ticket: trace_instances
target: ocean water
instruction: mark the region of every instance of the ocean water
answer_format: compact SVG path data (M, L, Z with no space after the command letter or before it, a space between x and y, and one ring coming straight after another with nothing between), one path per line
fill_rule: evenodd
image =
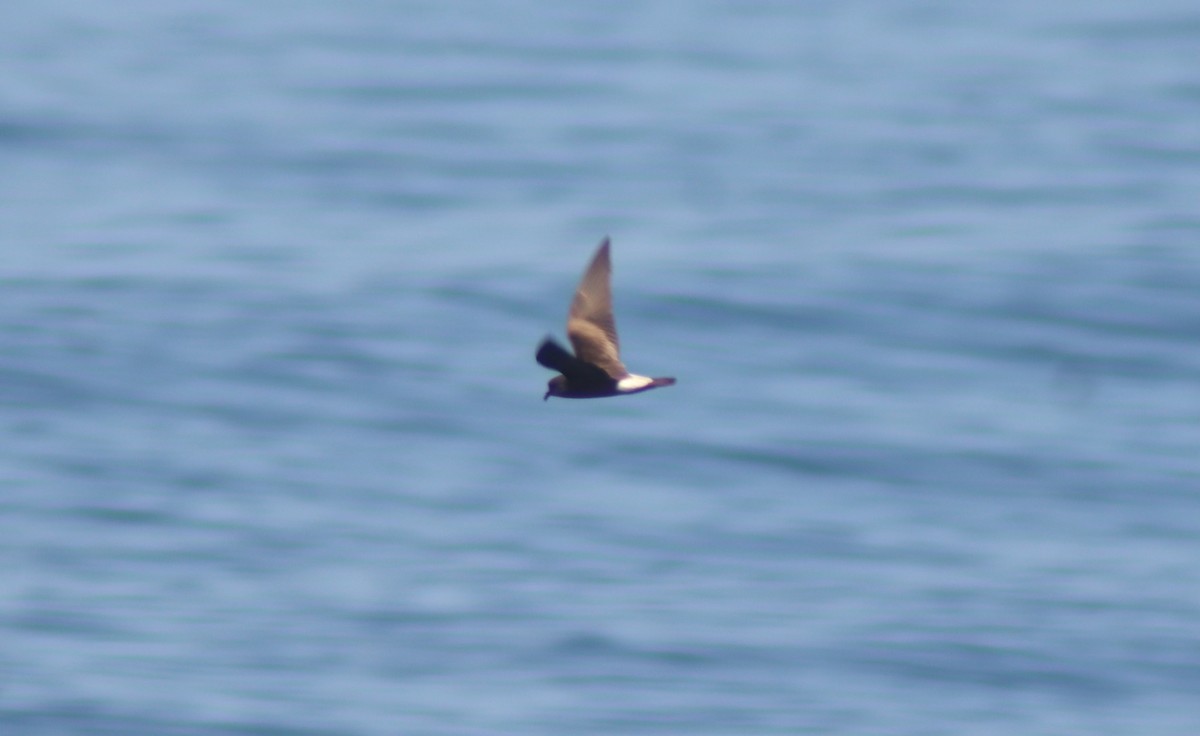
M1194 736L1200 729L1200 14L1194 0L973 3L969 1L495 3L10 0L0 12L0 728L3 736L457 736L593 734L1082 735ZM548 374L531 357L543 334L559 334L578 275L603 235L614 238L614 287L626 361L635 372L679 377L673 388L607 401L541 401Z

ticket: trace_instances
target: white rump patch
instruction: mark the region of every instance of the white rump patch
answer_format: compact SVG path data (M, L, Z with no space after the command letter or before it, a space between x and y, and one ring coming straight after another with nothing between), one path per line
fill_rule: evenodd
M632 374L620 379L617 383L617 392L629 392L638 390L644 388L652 383L653 379L649 377Z

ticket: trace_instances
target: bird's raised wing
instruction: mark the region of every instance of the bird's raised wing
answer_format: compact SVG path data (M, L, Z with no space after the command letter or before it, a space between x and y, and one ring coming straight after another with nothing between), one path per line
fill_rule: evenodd
M612 378L617 379L626 376L628 372L620 361L618 337L612 308L610 242L606 237L602 242L587 269L578 287L570 308L567 326L567 333L578 359L598 366Z

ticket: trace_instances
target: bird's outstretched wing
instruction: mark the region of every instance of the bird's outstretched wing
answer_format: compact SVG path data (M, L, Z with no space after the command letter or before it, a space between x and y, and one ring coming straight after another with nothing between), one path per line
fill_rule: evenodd
M579 360L596 365L612 378L618 379L629 374L619 358L619 343L612 306L610 242L607 236L600 245L580 282L570 308L567 326L567 333Z
M535 356L538 363L547 368L557 371L567 377L568 381L578 387L597 387L613 383L613 378L597 365L581 360L570 353L548 336L542 341Z

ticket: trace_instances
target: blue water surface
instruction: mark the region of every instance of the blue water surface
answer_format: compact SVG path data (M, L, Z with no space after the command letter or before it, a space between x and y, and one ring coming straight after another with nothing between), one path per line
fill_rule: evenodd
M965 1L493 3L10 0L0 12L0 727L4 736L414 736L718 734L1195 736L1200 725L1200 11L1193 0L970 3ZM562 334L567 302L593 247L613 236L618 319L626 361L638 373L679 376L674 388L609 401L541 401L548 374L531 357L545 333Z

